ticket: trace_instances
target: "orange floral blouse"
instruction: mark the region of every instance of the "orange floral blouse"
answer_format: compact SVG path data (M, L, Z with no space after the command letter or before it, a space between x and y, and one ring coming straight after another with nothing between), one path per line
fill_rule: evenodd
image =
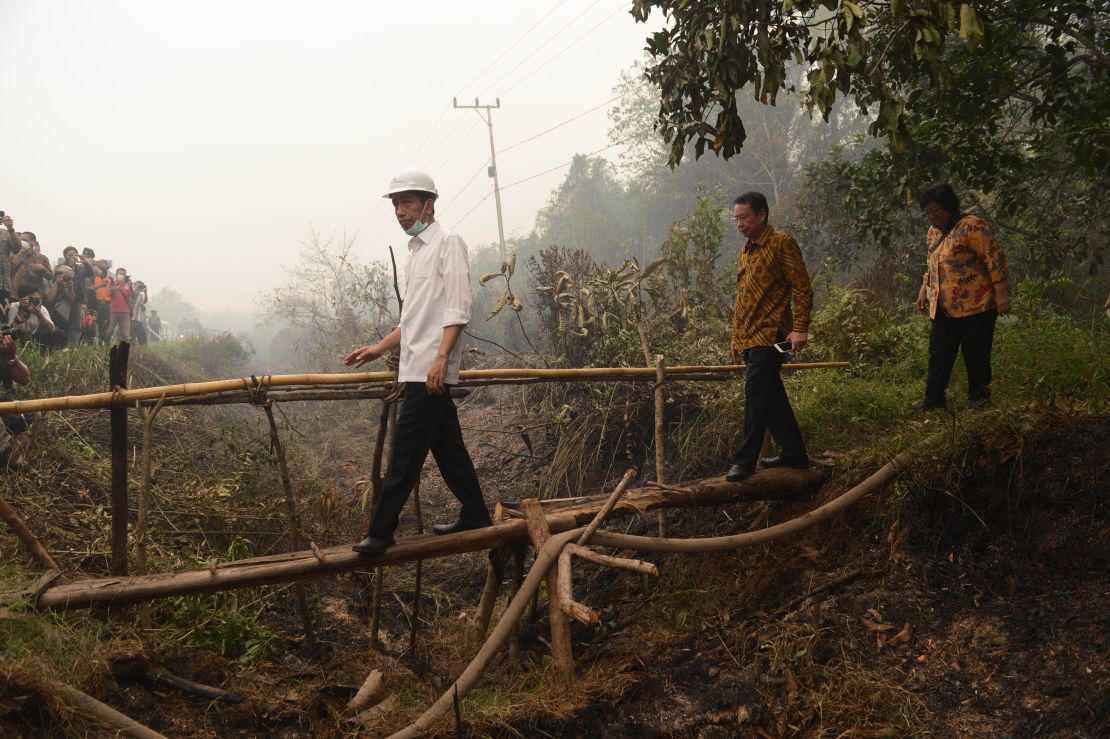
M1003 250L994 238L987 222L978 216L964 215L942 239L942 232L933 225L927 232L928 257L924 281L928 290L930 318L935 318L938 310L951 317L966 317L996 308L994 284L1008 279L1008 264Z

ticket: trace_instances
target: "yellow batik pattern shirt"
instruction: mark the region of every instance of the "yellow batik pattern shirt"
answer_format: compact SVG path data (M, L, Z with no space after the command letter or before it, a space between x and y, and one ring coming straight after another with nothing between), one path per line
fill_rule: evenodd
M813 299L813 290L799 246L792 237L768 225L756 240L747 240L739 255L736 283L736 297L731 345L733 350L741 351L757 346L770 346L793 331L808 332Z
M996 308L994 284L1008 279L1008 266L1005 254L994 238L987 222L978 216L964 215L950 231L942 237L942 232L933 225L927 233L928 257L924 280L928 289L930 318L935 318L938 310L951 317L966 317Z

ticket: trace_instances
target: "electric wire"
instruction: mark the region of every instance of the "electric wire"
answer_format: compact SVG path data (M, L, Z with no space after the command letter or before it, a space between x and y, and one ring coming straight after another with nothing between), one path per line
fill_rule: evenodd
M545 41L534 49L526 56L496 80L479 93L479 97L492 89L516 70L537 54L568 28L576 22L603 0L596 0L568 22Z
M487 158L483 163L466 182L461 188L457 190L451 198L442 206L442 210L446 211L469 187L483 170L486 170L489 165L491 160Z
M621 141L615 142L585 154L577 154L571 160L550 168L515 181L499 188L501 192L542 176L559 170L571 165L579 156L590 157L617 146L627 143L627 139ZM494 194L493 189L478 201L460 218L454 222L455 226L459 224L468 217L482 204Z
M466 131L456 145L447 155L447 156L434 165L429 165L428 171L441 171L454 157L458 153L462 147L471 137L481 121L475 121L473 125Z
M429 162L435 157L451 137L461 124L464 118L459 117L455 123L433 151L424 161Z
M517 46L534 30L556 10L564 4L565 0L559 0L532 26L522 34L503 52L483 69L472 79L463 86L455 96L456 98L462 95L464 91L476 82L487 72Z
M520 140L496 152L499 155L509 151L521 145L529 142L548 134L593 112L625 97L630 93L627 92L610 99L556 125L528 137Z
M587 31L558 52L542 64L504 90L500 95L506 95L521 84L529 79L556 59L595 31L602 25L610 20L629 6L629 3L624 2L621 6L608 15Z

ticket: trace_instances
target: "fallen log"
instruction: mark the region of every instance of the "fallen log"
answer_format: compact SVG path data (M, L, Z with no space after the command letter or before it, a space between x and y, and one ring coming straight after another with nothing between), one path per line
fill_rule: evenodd
M139 576L88 579L53 585L36 598L38 608L60 610L130 604L179 595L211 592L296 581L462 553L494 549L508 543L528 540L528 527L523 519L510 519L486 528L442 536L431 535L404 537L379 556L358 555L347 544L321 550L323 558L308 550L235 561L201 569ZM733 502L793 498L816 488L823 478L823 471L780 468L759 471L742 482L730 483L720 477L691 482L683 486L688 492L648 487L627 490L610 515L624 515L662 509L695 506L716 506ZM573 507L554 512L545 511L545 519L553 535L586 524L595 517L610 494L578 499Z

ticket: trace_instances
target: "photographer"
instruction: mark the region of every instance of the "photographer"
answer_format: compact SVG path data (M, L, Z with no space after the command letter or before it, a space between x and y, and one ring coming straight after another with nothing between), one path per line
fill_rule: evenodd
M139 345L146 345L148 340L146 327L147 315L147 305L148 299L147 288L142 281L135 281L132 295L131 331Z
M80 327L81 309L77 300L72 268L63 264L55 268L54 279L46 293L44 302L57 329L62 332L62 344L76 344L80 338Z
M13 287L17 294L21 287L31 284L41 291L47 289L53 272L49 258L42 254L40 245L34 233L27 231L20 234L21 251L13 258L12 267L12 279Z
M108 326L103 338L109 343L115 340L118 331L120 340L130 342L131 338L131 308L132 287L130 278L124 268L117 268L115 280L110 284L110 314Z
M18 290L19 301L11 303L8 314L8 323L11 327L11 337L18 341L34 341L48 349L59 347L64 343L64 333L58 330L50 317L49 313L42 304L41 293L34 285L25 285Z
M29 424L35 419L29 414L4 414L0 418L0 467L12 467L20 465L29 444ZM30 380L30 373L27 367L17 356L15 343L10 335L0 333L0 383L2 387L0 398L5 401L11 400L15 384L26 385Z

